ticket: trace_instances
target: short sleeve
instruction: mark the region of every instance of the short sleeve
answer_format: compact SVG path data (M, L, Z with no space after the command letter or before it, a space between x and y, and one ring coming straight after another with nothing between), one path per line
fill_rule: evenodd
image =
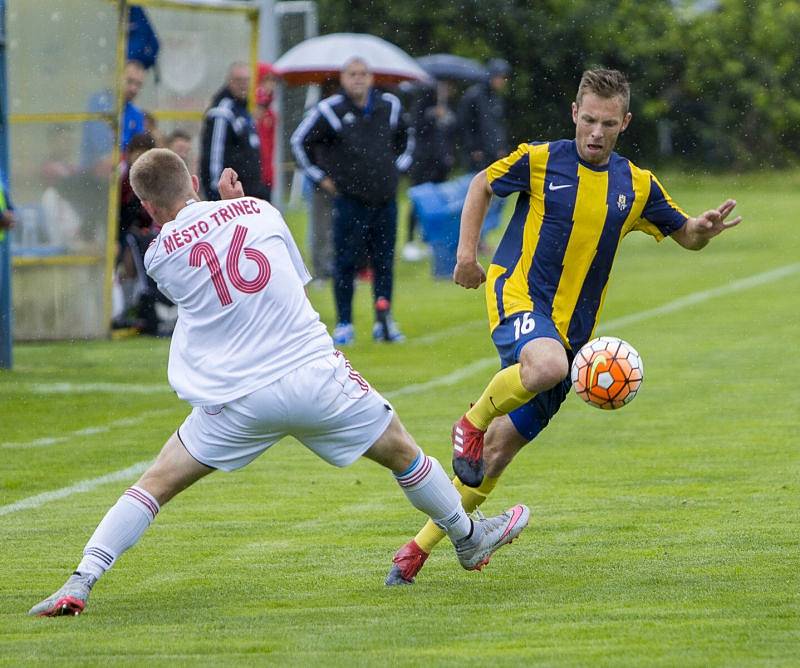
M145 253L143 260L143 265L148 276L155 281L159 291L171 301L177 305L178 301L170 292L165 281L165 266L163 253L159 254L159 252L163 246L161 242L161 233L156 238L151 241Z
M689 216L678 206L674 202L655 176L650 173L650 189L647 201L641 215L642 220L633 227L646 232L659 239L669 235L681 228Z
M530 182L531 178L529 144L520 144L516 151L505 157L491 164L487 169L487 179L494 193L501 197L505 197L515 192L530 192Z
M145 270L149 275L151 265L161 244L161 234L160 234L151 240L144 254L143 263ZM154 279L155 281L155 277L151 276Z

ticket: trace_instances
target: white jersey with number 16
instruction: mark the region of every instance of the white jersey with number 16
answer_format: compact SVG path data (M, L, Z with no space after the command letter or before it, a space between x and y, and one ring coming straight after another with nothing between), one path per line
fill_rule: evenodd
M170 383L180 398L196 406L223 404L267 385L310 360L332 353L333 345L324 325L306 297L304 287L311 279L289 230L278 211L266 202L255 198L244 197L220 202L189 202L173 221L166 224L145 254L144 267L163 293L178 306L178 319L171 343L168 374Z

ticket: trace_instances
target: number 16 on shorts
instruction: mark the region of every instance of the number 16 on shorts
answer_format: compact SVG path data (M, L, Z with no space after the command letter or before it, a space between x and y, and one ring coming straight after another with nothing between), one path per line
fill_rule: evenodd
M515 340L519 340L521 336L530 334L535 328L535 321L531 313L525 311L522 316L515 319L513 323L514 328Z
M552 320L545 315L532 312L519 312L504 319L492 332L492 339L498 351L504 367L518 362L520 350L531 340L543 337L561 341L559 334Z

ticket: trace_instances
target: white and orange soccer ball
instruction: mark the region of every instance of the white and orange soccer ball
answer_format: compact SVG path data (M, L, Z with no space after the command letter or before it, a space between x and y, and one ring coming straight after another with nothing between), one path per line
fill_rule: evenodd
M616 337L604 336L589 341L576 354L571 367L571 379L576 393L588 404L607 410L618 409L632 401L641 387L644 375L643 363L637 351L628 343Z

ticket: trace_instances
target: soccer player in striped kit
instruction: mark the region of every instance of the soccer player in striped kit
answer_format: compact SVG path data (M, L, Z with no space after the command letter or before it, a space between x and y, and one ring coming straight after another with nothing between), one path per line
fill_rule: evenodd
M474 405L453 427L453 467L464 507L471 511L486 499L508 464L521 449L537 436L559 409L570 387L569 367L574 353L593 336L619 242L630 231L642 231L659 241L668 236L688 250L701 250L712 238L741 222L739 217L725 222L737 203L732 199L695 217L690 217L674 203L656 177L613 151L618 137L631 121L629 83L620 71L597 68L584 72L571 110L576 129L575 139L522 144L512 154L493 163L473 179L463 208L454 281L465 288L478 288L484 281L491 334L503 366ZM519 192L516 208L487 274L477 260L477 247L482 224L493 194L503 197ZM385 584L410 584L443 534L431 522L397 552Z
M198 202L198 178L190 175L181 157L166 149L153 149L143 154L131 168L131 185L149 213L163 228L144 256L146 271L177 306L179 315L171 343L168 371L169 381L178 396L193 405L190 415L167 441L153 465L115 502L91 537L76 570L63 587L31 609L30 615L51 616L82 613L95 582L139 539L167 501L215 469L230 471L243 467L285 436L290 434L327 462L343 468L364 456L390 469L409 502L434 520L452 540L460 564L469 571L481 568L495 551L518 536L528 522L529 510L520 504L493 518L469 518L461 505L459 495L437 460L426 456L400 423L391 405L361 377L335 347L322 322L306 297L304 286L311 278L281 214L264 200L245 196L234 170L225 169L218 184L223 202Z

